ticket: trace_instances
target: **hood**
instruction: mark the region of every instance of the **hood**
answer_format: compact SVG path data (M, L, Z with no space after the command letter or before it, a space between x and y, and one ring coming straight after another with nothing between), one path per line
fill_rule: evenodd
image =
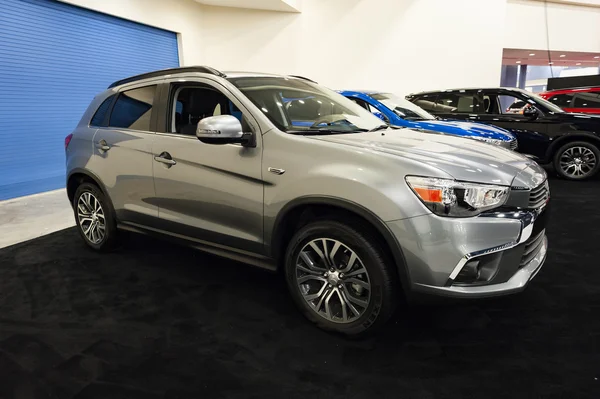
M418 128L463 136L477 136L492 139L497 139L505 141L510 141L514 139L514 136L506 130L498 127L478 123L458 121L448 120L426 120L422 121L414 121L413 127Z
M463 139L459 137L425 133L409 129L395 130L389 129L385 131L334 135L306 136L312 139L325 141L391 155L403 160L408 159L420 164L424 163L434 167L457 180L485 183L490 183L510 186L517 175L520 176L520 185L535 187L540 173L545 177L545 171L532 160L512 151L492 145L469 139Z

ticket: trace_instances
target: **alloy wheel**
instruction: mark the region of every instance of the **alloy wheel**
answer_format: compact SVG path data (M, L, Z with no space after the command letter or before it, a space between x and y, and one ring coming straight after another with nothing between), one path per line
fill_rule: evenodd
M597 160L596 156L592 150L586 147L580 146L567 148L561 155L560 160L560 167L565 174L572 177L579 178L586 176L591 173L595 168L598 160Z
M296 279L300 293L315 313L331 322L342 323L350 323L356 321L366 310L370 302L371 288L369 274L363 263L356 253L343 243L335 239L319 238L311 241L302 248L296 260Z
M79 224L82 231L86 238L93 244L99 244L105 238L106 222L104 212L100 202L92 193L86 191L81 194L77 203L77 212Z

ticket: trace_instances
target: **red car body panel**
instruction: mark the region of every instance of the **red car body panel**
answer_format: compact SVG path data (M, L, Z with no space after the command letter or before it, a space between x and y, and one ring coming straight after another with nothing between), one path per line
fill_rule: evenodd
M586 88L576 88L562 89L539 93L540 96L547 100L552 101L553 98L559 95L569 95L572 97L569 105L565 106L558 104L559 106L567 112L572 113L600 114L600 87L588 87ZM580 104L582 100L578 101L575 100L580 97L576 96L583 93L593 93L598 95L598 99L593 103L598 105L597 106L577 107L576 103Z

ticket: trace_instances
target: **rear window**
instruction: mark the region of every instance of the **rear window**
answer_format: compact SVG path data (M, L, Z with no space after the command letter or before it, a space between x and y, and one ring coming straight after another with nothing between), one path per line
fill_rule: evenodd
M579 93L575 96L574 105L575 108L600 108L600 93L589 92L591 93Z
M94 126L99 127L106 126L106 117L115 95L112 95L102 102L102 103L98 108L96 112L90 122L90 126Z
M156 85L153 85L121 92L113 108L110 118L109 127L125 128L144 131L150 131L150 122L156 88Z

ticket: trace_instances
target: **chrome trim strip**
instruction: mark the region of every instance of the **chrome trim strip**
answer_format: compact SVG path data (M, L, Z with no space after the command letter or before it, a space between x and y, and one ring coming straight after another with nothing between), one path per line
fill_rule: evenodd
M538 212L524 211L518 211L513 213L499 213L483 214L479 217L487 217L509 219L519 219L521 222L521 231L516 240L502 245L478 251L472 252L463 256L451 273L447 282L446 281L446 286L451 286L454 280L467 262L475 258L513 248L521 244L529 239L533 231L534 223L538 215Z
M546 259L547 254L548 242L547 237L544 237L542 247L537 255L525 266L520 269L506 282L497 284L467 287L469 286L462 286L442 287L423 284L415 284L420 291L433 293L453 297L487 297L503 295L523 290L528 283L539 273Z

